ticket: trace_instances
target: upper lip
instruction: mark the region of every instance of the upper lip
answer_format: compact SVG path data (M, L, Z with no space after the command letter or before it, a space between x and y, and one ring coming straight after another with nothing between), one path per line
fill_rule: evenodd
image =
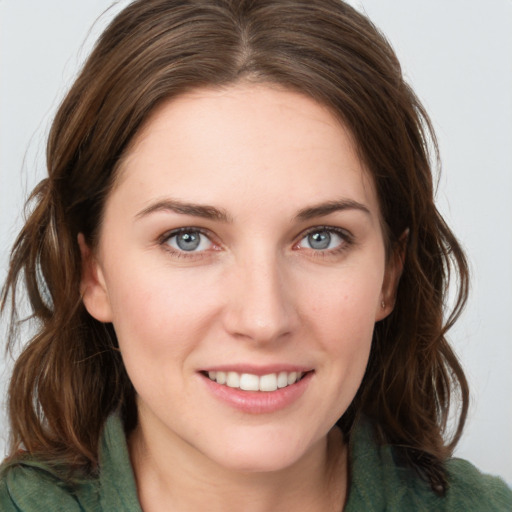
M241 374L251 374L259 376L283 372L300 372L304 373L314 370L311 366L288 364L274 364L262 366L258 366L253 364L229 364L214 365L203 368L199 371L206 372L211 372L215 371L228 372L232 371Z

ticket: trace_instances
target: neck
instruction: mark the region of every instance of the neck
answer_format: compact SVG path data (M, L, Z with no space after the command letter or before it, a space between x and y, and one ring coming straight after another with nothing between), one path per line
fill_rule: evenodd
M275 510L295 512L317 510L338 512L342 510L346 499L347 477L347 448L340 430L335 428L299 460L292 465L277 471L263 472L242 472L220 467L210 460L204 460L201 454L193 453L194 449L188 445L181 447L162 439L147 436L140 424L129 438L129 448L135 475L140 503L144 512L195 510L206 509L213 512L220 512L239 509L248 512L265 512Z

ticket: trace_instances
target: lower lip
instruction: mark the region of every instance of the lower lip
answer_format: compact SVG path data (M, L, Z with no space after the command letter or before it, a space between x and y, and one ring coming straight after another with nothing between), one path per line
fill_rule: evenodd
M313 372L309 372L299 381L286 387L269 392L245 391L238 388L231 388L213 381L206 376L201 374L203 380L210 391L219 399L225 403L238 410L246 413L255 414L264 414L276 412L290 406L298 400L305 391L311 380Z

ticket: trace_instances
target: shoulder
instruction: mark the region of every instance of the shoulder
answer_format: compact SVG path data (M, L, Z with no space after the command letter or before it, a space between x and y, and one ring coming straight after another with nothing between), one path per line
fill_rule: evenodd
M445 496L438 496L433 492L428 484L417 476L413 470L401 467L394 473L397 477L396 488L401 489L402 495L400 502L401 507L395 510L410 510L444 512L512 512L512 491L500 478L482 473L468 461L460 459L451 459L446 462L446 469L448 473L448 488Z
M136 484L130 462L124 430L122 422L117 414L112 414L106 421L100 440L99 455L99 470L97 474L76 479L71 483L62 476L62 472L55 470L53 466L29 456L21 456L13 462L0 466L0 512L28 512L37 511L66 512L87 512L112 511L141 512L137 496Z
M402 495L400 504L404 506L395 510L410 510L444 512L512 512L512 491L500 478L482 473L470 462L460 459L450 459L444 464L448 474L448 488L444 496L439 496L433 492L429 485L412 470L408 468L395 466L396 488L401 489Z
M15 511L28 512L45 510L73 512L80 512L84 509L78 498L78 494L84 494L84 484L73 486L67 485L50 471L36 461L27 460L18 462L1 468L0 487L0 511L5 512ZM94 510L94 508L86 507L85 510ZM90 495L93 489L87 489Z
M448 461L446 466L449 476L449 482L450 486L446 496L446 501L454 507L457 506L462 510L472 511L473 510L480 510L500 512L508 512L512 511L512 489L507 486L503 480L497 477L481 473L476 467L466 460L454 458Z
M469 512L512 512L512 490L499 478L483 474L470 463L461 459L451 459L446 462L449 486L445 496L438 496L431 489L429 485L412 470L398 463L392 446L376 443L372 426L367 423L358 426L351 436L350 443L351 484L346 512L355 512L361 510L377 511L384 510L402 511Z

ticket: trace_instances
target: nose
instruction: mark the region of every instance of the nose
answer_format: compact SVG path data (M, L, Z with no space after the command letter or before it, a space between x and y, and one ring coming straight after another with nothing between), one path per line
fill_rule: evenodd
M298 317L293 298L293 291L285 271L279 263L277 255L259 256L254 254L244 260L231 275L228 303L224 315L224 321L225 329L233 336L261 343L273 342L289 335L295 330L298 322Z

